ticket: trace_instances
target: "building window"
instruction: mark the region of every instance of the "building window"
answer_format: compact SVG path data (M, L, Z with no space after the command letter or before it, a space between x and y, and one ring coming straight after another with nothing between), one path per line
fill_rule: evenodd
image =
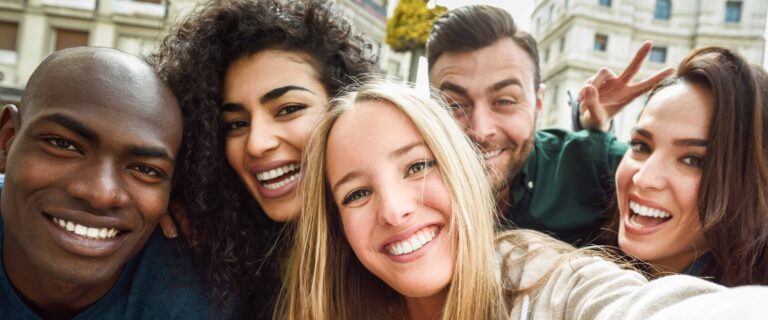
M649 57L649 61L661 63L666 63L667 49L666 47L653 47L650 52Z
M671 1L669 0L657 0L656 3L654 15L654 18L658 20L669 20L671 17Z
M611 0L598 0L599 5L602 6L607 7L611 7Z
M603 51L603 52L607 51L607 48L608 36L603 34L596 34L595 37L594 44L594 48L592 48L596 51Z
M55 29L55 40L54 51L56 51L68 48L88 45L88 35L89 35L87 31L74 30L62 29Z
M548 62L550 58L550 49L548 46L546 50L545 49L544 63Z
M552 22L554 17L555 5L553 4L551 4L549 8L548 15L548 21L551 22Z
M16 23L4 22L0 22L0 50L12 51L16 51L17 42L18 24Z
M133 1L141 2L152 3L159 4L163 1L161 0L135 0Z
M564 37L563 36L560 40L560 46L559 48L561 53L564 52L566 43L566 38Z
M741 18L742 8L742 1L726 1L726 7L725 22L729 22L736 23L740 22Z

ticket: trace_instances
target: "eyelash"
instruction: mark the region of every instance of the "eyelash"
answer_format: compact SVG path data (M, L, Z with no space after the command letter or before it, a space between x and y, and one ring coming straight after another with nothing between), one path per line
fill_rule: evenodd
M79 152L79 150L75 144L75 143L69 140L61 138L55 137L48 137L50 138L45 138L44 141L56 148L62 149L68 151L74 151ZM63 147L62 143L67 145Z
M277 113L276 116L286 116L302 110L306 108L308 106L301 104L291 104L283 106Z
M423 159L415 162L408 166L408 168L405 176L408 177L418 173L431 167L433 167L437 164L436 160L432 159ZM416 171L412 171L417 169L415 168L423 164L423 168L420 168Z
M135 165L131 166L131 168L145 175L155 178L164 178L165 174L161 171L152 167L151 166L138 164L139 165Z
M246 127L250 124L246 121L233 121L231 122L225 123L225 131L227 132L236 130L245 127Z
M437 165L437 161L433 159L421 159L409 165L405 173L405 177L411 177L429 168L433 167ZM352 202L363 198L370 195L372 191L368 189L356 189L351 192L345 197L343 199L341 204L345 206Z
M680 160L683 164L693 168L703 168L704 157L700 155L694 154L690 154L682 157ZM633 140L629 142L630 148L633 153L646 154L651 153L650 147L645 143L637 140ZM697 163L686 161L690 159Z

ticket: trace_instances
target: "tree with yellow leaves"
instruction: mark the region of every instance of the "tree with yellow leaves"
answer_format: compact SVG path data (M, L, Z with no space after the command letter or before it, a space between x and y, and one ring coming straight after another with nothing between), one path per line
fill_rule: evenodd
M387 20L386 31L386 42L395 52L411 52L411 61L409 75L409 81L415 81L416 74L419 57L423 55L425 51L426 41L433 23L435 19L447 11L447 8L440 6L436 6L432 9L427 8L427 1L423 0L400 0L396 7L392 16Z

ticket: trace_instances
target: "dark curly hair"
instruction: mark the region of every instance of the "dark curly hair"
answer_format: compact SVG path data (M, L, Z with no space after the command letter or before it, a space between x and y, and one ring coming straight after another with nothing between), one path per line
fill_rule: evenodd
M280 266L277 257L287 247L288 237L279 238L285 231L284 225L270 220L249 193L226 160L224 146L224 130L220 122L224 75L230 64L239 58L270 49L290 51L308 55L330 95L334 95L344 86L362 74L374 71L375 62L370 43L354 30L351 24L329 1L231 0L215 0L200 6L173 29L150 60L160 75L170 86L178 98L184 114L184 143L179 153L172 197L183 206L191 225L192 250L195 262L202 271L213 288L215 297L223 304L241 301L247 318L264 318L270 316L280 285Z

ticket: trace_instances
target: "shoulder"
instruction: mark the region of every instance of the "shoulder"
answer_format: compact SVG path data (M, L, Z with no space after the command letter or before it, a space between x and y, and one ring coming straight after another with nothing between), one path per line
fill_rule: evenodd
M192 266L188 255L175 240L165 238L159 232L155 232L147 243L145 248L137 257L137 266L132 277L129 301L139 307L128 309L144 312L133 316L141 318L172 318L207 319L212 317L215 311L215 305L209 287L205 285L202 276L197 273Z

